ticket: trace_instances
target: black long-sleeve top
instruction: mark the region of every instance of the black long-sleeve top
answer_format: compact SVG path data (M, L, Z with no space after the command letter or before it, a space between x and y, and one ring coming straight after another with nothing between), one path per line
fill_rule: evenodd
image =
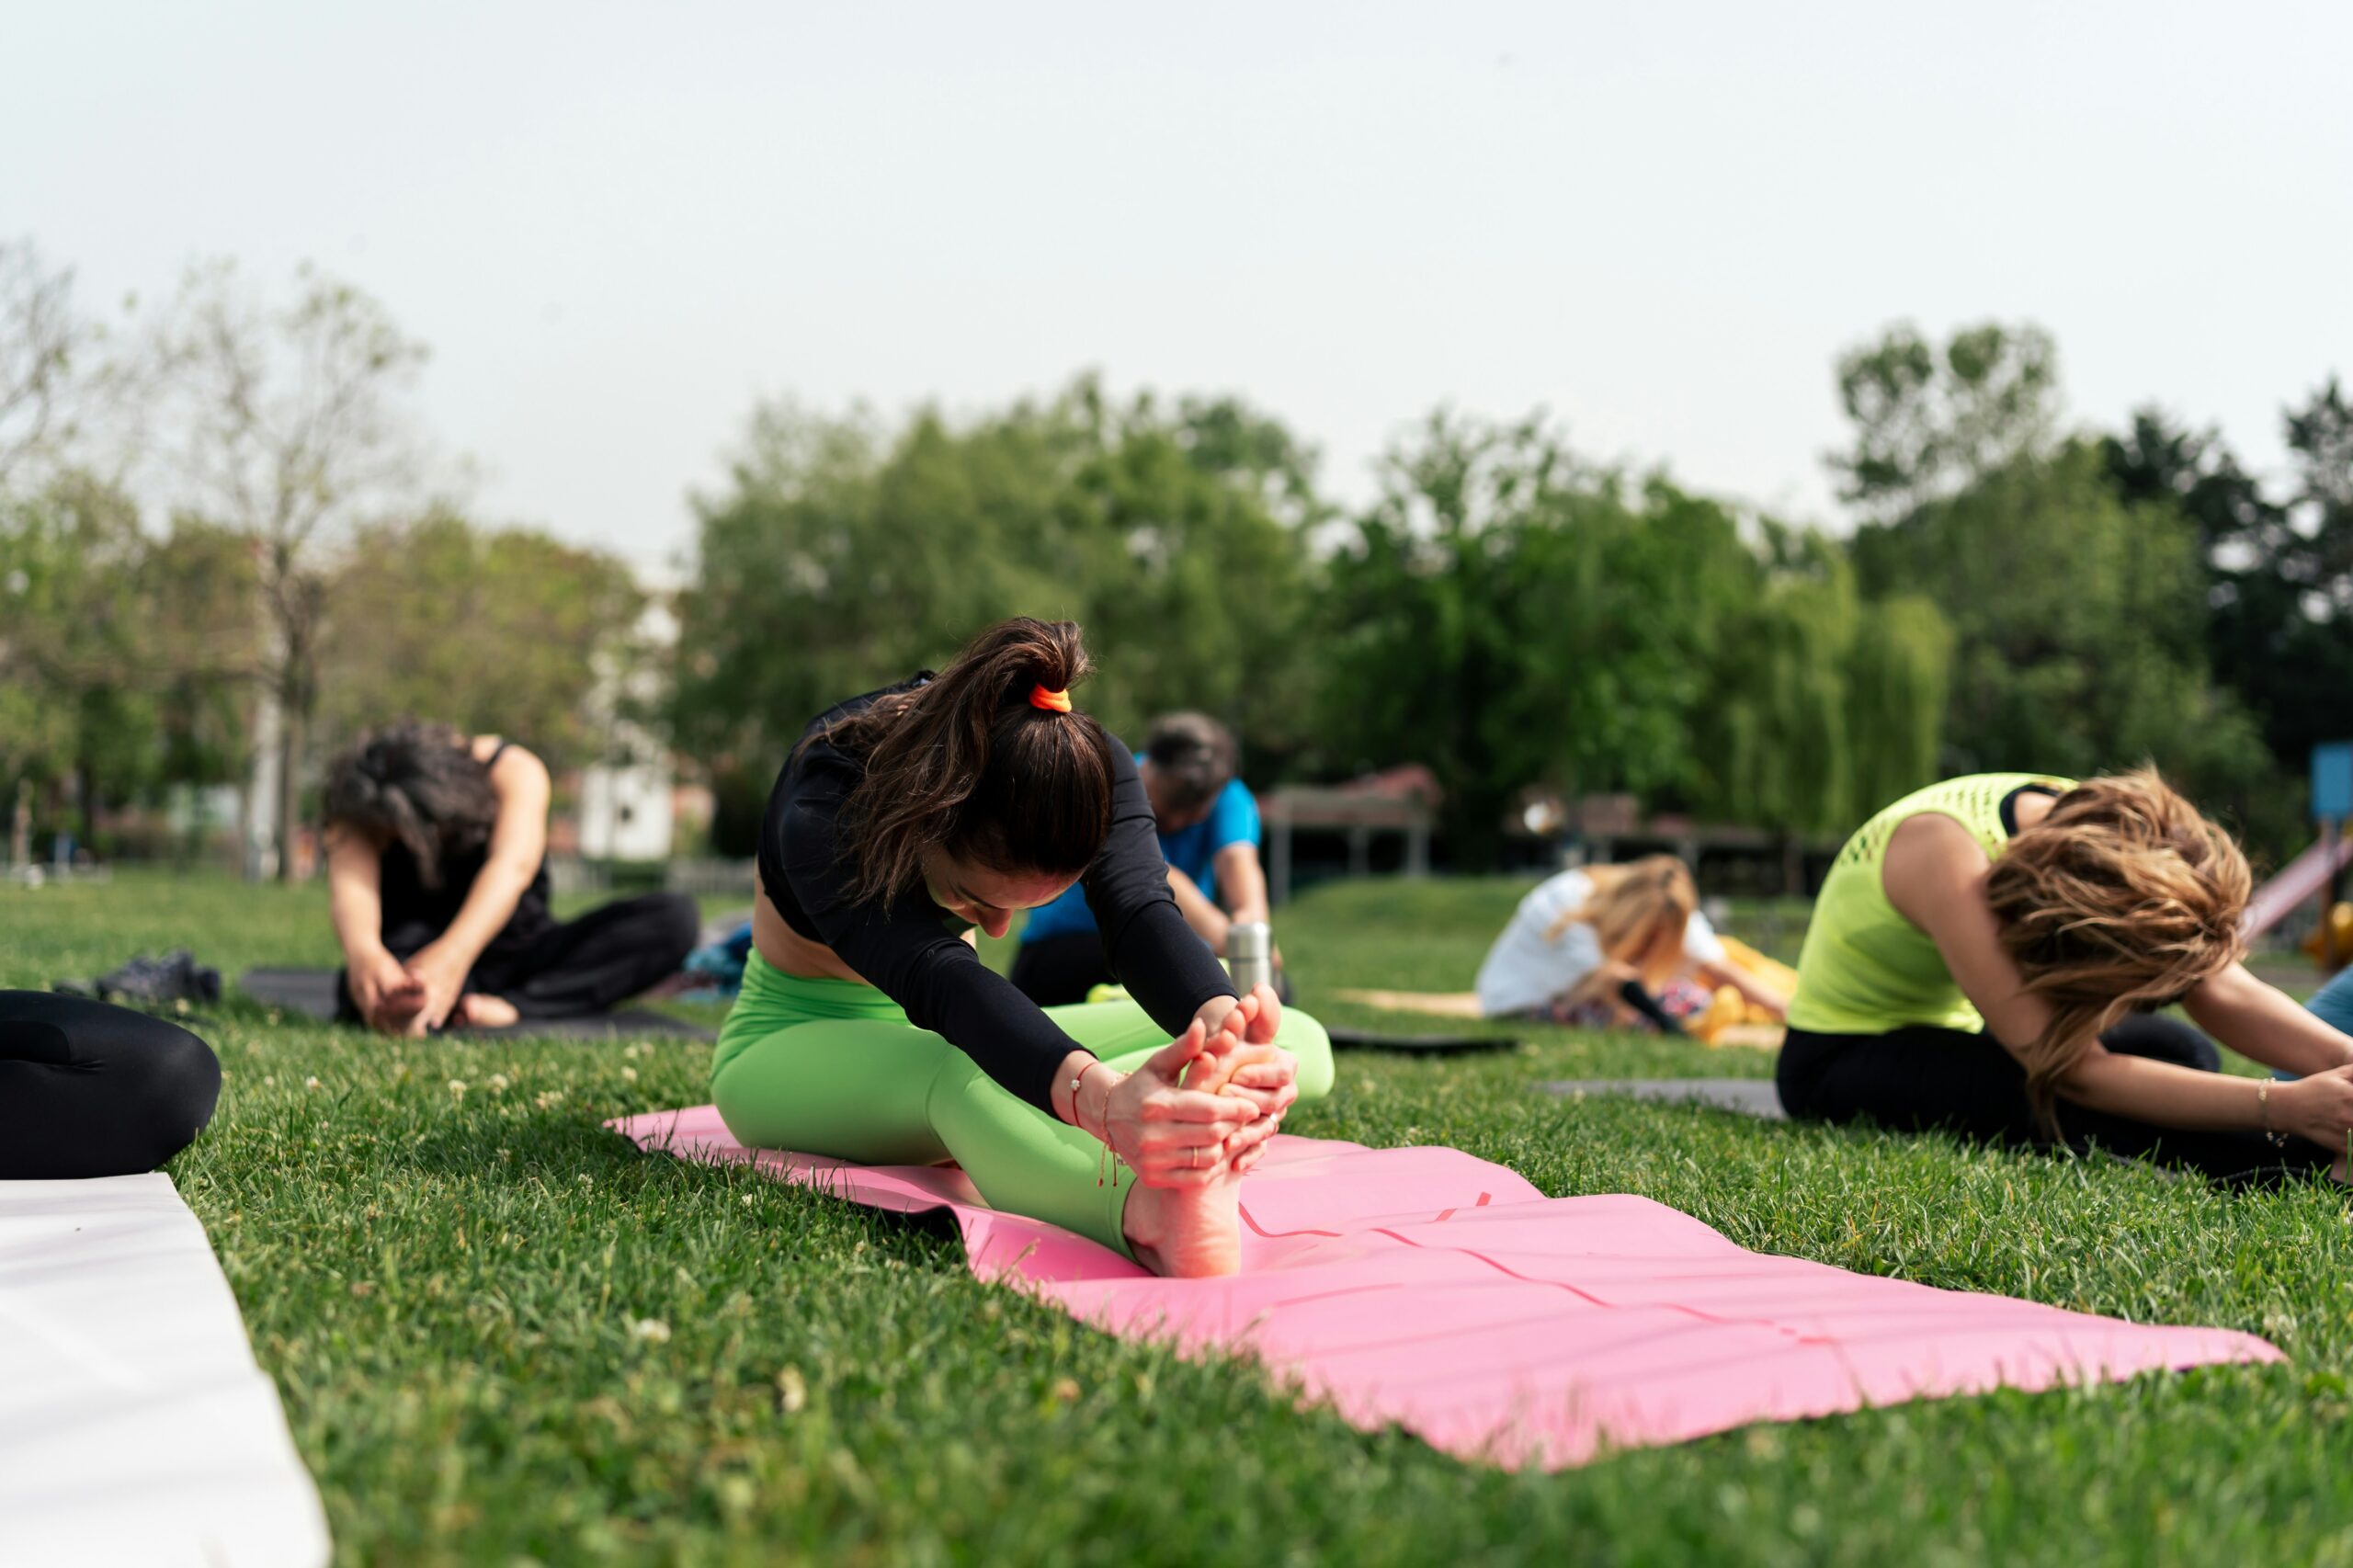
M831 723L883 698L912 689L930 678L929 674L847 700L812 721L777 780L762 822L757 863L766 895L792 931L831 949L851 970L897 1003L915 1026L936 1031L972 1058L995 1082L1051 1115L1053 1073L1078 1044L1005 978L988 969L962 937L971 925L946 913L922 890L905 890L895 900L852 903L847 891L855 868L855 846L843 842L838 826L842 808L864 775L864 765L819 735ZM1173 897L1150 803L1132 756L1116 744L1109 749L1114 779L1112 824L1106 841L1080 880L1099 927L1108 966L1160 1027L1177 1036L1212 996L1236 994L1228 975L1186 923Z

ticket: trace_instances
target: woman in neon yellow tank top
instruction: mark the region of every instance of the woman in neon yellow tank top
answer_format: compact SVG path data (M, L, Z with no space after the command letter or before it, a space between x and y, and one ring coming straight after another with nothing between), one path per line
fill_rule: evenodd
M2342 1181L2353 1114L2353 1041L2246 971L2238 928L2252 881L2238 846L2150 770L2082 782L2029 774L1975 775L1927 787L1880 812L1847 843L1825 882L1803 948L1777 1083L1792 1116L1950 1130L1993 1142L2052 1142L2189 1165L2222 1180L2251 1180L2326 1169ZM2292 1084L2225 1075L2208 1036L2155 1012L2177 1002L2210 1034L2257 1062L2302 1076Z

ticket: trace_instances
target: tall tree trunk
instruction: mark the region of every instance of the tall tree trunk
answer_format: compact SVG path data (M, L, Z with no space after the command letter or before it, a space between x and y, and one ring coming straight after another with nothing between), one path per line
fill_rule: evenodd
M280 781L282 715L275 679L261 685L256 698L249 782L244 794L244 875L248 881L265 881L276 876L280 860L273 838L278 824Z
M275 835L278 848L277 880L284 883L294 880L296 866L295 842L299 824L299 794L296 768L300 749L301 725L299 717L290 710L283 713L278 740L278 772L279 782Z
M74 773L76 800L80 846L83 852L95 856L95 837L97 822L97 801L94 766L86 756L76 758Z
M278 794L277 803L278 880L283 883L295 880L298 871L296 847L300 824L301 788L300 764L308 730L313 686L308 671L309 649L299 637L290 647L280 702L280 727L278 739Z
M17 781L10 825L10 864L16 867L25 867L31 861L32 784L30 779L20 778Z
M298 572L286 562L280 597L282 662L280 669L280 730L278 737L278 876L280 881L293 881L299 871L296 850L300 823L301 765L317 695L317 643L324 585L314 575Z

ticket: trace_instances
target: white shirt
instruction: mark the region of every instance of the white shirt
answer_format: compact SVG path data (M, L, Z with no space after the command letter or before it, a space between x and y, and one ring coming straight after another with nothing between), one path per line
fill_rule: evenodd
M1483 1017L1511 1016L1542 1006L1576 985L1604 962L1597 937L1590 924L1572 924L1557 940L1547 941L1545 934L1562 915L1584 908L1593 893L1590 878L1582 869L1563 872L1544 881L1526 896L1482 963L1475 988ZM1686 926L1683 949L1688 966L1721 964L1725 953L1706 917L1695 909Z

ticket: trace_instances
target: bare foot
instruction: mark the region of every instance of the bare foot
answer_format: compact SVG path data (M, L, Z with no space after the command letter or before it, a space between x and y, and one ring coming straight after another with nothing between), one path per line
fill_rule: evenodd
M1232 1275L1239 1270L1239 1230L1238 1194L1241 1176L1228 1169L1206 1184L1189 1187L1137 1187L1130 1196L1124 1210L1123 1232L1137 1260L1155 1274L1167 1278L1204 1278Z
M421 990L414 993L388 996L369 1017L369 1024L372 1028L388 1033L398 1034L409 1032L424 1006L424 998Z
M1245 1067L1281 1062L1287 1055L1279 1046L1226 1043L1231 1038L1222 1036L1218 1037L1220 1048L1193 1061L1182 1085L1188 1089L1215 1094L1223 1090Z
M501 997L484 994L468 994L462 997L457 1009L457 1021L472 1028L501 1028L513 1025L519 1020L519 1012L514 1005Z

